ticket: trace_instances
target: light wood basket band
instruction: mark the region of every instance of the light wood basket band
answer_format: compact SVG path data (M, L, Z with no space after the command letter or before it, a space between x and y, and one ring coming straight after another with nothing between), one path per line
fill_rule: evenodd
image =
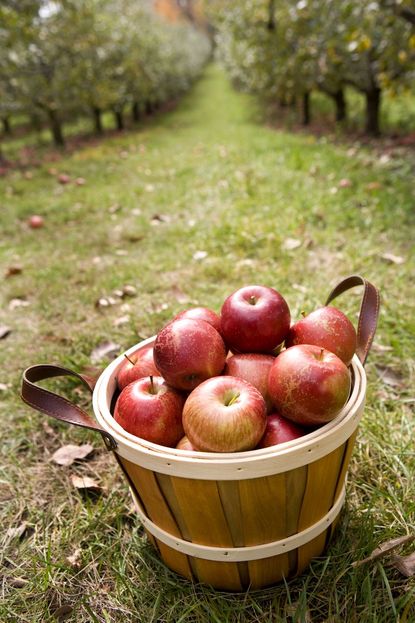
M208 546L191 542L174 536L159 527L147 517L133 490L131 492L135 505L136 511L143 525L154 537L175 550L194 557L212 561L231 562L254 561L286 553L308 543L327 529L338 515L345 501L345 486L343 486L338 498L328 513L317 522L300 532L280 540L255 546L235 547L228 548Z

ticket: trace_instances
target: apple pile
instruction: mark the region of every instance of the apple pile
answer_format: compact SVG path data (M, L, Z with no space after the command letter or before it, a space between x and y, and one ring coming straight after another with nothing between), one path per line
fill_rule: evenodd
M240 288L225 299L219 314L207 308L197 307L181 312L159 331L153 345L142 347L126 358L118 373L117 380L120 393L115 405L114 417L118 424L131 434L154 443L184 450L219 452L235 452L263 448L296 439L336 417L348 400L351 384L349 365L356 349L356 331L349 319L339 310L331 306L319 308L292 325L288 303L279 292L267 286L253 285Z

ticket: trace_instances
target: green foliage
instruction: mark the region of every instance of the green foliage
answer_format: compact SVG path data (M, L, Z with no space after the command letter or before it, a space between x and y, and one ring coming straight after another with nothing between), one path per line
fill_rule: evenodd
M8 2L1 10L0 44L6 52L0 60L0 92L1 96L0 113L8 114L13 111L11 101L18 110L30 115L37 114L56 124L94 110L110 109L121 112L128 103L144 108L147 101L159 103L182 94L198 74L209 54L209 45L207 37L187 23L170 24L155 14L149 2L139 3L130 0L59 0L52 2L29 3L27 9Z

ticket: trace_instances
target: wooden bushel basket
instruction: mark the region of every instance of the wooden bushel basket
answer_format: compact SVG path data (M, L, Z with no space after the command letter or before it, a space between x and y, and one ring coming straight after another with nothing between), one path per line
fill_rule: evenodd
M167 566L182 576L224 590L241 591L247 588L261 588L301 574L308 566L311 560L325 551L344 502L346 475L365 401L366 377L363 366L373 339L379 311L379 296L376 288L360 276L354 275L340 282L330 295L326 304L343 292L357 285L365 286L358 323L358 348L351 364L352 388L347 404L334 420L297 440L264 449L233 453L216 453L184 451L153 444L129 434L116 423L111 414L117 390L117 373L124 359L122 354L103 371L93 390L94 420L77 406L35 384L39 380L65 374L75 375L90 386L90 380L73 372L56 366L44 365L30 367L23 375L22 399L34 408L62 420L99 431L108 447L114 454L128 481L138 514L150 540ZM156 338L150 338L128 350L127 355L151 343Z

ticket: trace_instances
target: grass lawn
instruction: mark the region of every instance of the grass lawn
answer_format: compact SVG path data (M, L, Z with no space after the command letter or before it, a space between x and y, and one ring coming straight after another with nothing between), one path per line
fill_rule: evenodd
M0 621L30 623L63 620L80 622L194 622L383 623L415 621L415 579L405 577L385 558L355 567L351 564L368 556L381 542L415 532L414 378L415 291L414 272L414 213L413 160L404 152L337 144L309 135L276 131L261 124L253 98L233 92L222 73L213 66L174 111L156 117L136 130L85 145L79 149L26 171L13 170L0 180L0 263L2 308L0 324L11 330L0 342L2 365L0 400L2 428L0 484L3 576ZM375 346L367 364L368 398L349 474L347 500L335 538L325 558L315 560L306 575L273 588L241 594L222 593L183 580L160 564L131 510L129 493L115 462L96 435L59 424L28 409L19 399L21 371L28 365L42 362L59 363L82 371L90 368L93 349L110 340L122 350L157 332L177 311L198 304L218 310L225 297L243 284L258 283L275 287L288 301L294 319L320 305L338 280L357 271L381 289L382 306ZM53 452L65 444L89 442L96 448L92 459L65 468L50 461ZM102 495L84 497L71 485L71 474L91 476L103 486ZM52 384L85 408L89 397L69 380ZM355 321L359 306L359 290L338 299L338 305ZM85 178L85 185L57 183L56 173ZM25 221L32 214L44 215L45 227L30 230ZM112 294L127 284L136 287L137 296L118 298ZM112 297L116 304L96 306L101 297Z

